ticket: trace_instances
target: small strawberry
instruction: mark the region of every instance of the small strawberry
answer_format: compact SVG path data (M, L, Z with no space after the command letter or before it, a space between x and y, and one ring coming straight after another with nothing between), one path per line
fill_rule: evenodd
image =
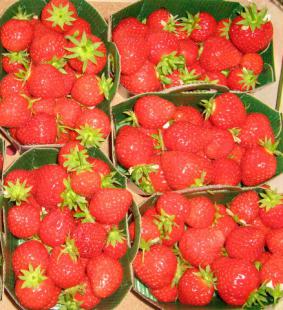
M252 70L255 75L259 75L262 72L264 64L262 57L259 54L255 53L246 53L248 54L244 54L241 60L240 65L242 68L246 68L248 70Z
M2 66L5 72L10 73L17 73L21 70L23 70L27 68L29 64L30 60L29 59L29 54L25 51L21 51L17 52L11 52L3 53L2 62Z
M55 114L60 123L61 124L68 127L74 127L77 121L77 120L81 114L81 108L78 103L74 100L66 97L61 97L63 98L59 98L55 101L54 112Z
M11 73L9 73L1 80L0 87L0 93L2 98L5 98L10 96L19 95L24 95L28 96L29 94L28 88L26 84L19 78L17 78L15 74Z
M230 18L226 18L219 21L218 21L216 29L216 36L222 37L228 40L229 40L229 32L231 24L231 20Z
M257 77L252 70L249 70L245 68L238 68L238 67L231 70L227 78L227 84L230 89L234 90L243 91L247 91L252 90L256 87L257 81Z
M147 17L146 24L151 32L155 32L165 30L165 31L169 31L169 24L171 21L173 17L170 12L166 9L165 8L161 8L154 11Z
M264 263L260 272L261 281L262 283L272 281L273 286L277 285L281 285L283 282L283 259L281 255L273 255L268 261Z
M278 229L270 230L270 231L266 236L266 244L270 252L274 253L272 254L277 254L282 255L283 253L283 229L281 228L282 229Z
M193 41L189 38L182 40L179 43L179 54L184 56L185 60L187 66L194 64L197 60L198 56L198 45Z
M126 253L128 249L127 241L123 232L123 230L118 230L117 226L113 226L111 230L108 233L106 244L103 249L103 253L115 259L119 259L123 257Z
M76 172L72 173L71 178L71 186L74 192L78 194L87 198L91 198L94 194L95 192L101 188L102 184L101 176L95 171L91 170L90 171L86 171Z
M195 125L202 126L203 124L203 119L201 114L196 108L189 106L179 106L177 107L176 108L175 113L173 117L174 121L178 122L179 121L188 122Z
M238 185L241 181L241 170L239 164L234 161L234 160L227 158L221 158L214 160L212 164L214 171L214 176L212 182L212 184L218 184L234 186Z
M105 298L113 294L121 285L123 278L123 269L121 263L117 260L105 255L104 253L99 256L91 259L88 264L87 269L87 274L89 278L91 285L93 291L95 295L100 298Z

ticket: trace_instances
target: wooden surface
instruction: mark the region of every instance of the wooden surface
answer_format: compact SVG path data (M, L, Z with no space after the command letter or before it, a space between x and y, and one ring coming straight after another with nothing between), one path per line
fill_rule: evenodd
M275 5L269 1L254 0L257 3L262 4L262 3L266 4L271 15L274 27L274 46L275 56L276 78L278 81L281 66L281 62L283 55L282 25L283 12ZM88 1L106 18L107 18L113 13L134 2L129 0L113 0L109 1L97 0ZM116 309L121 310L148 310L152 308L144 303L132 293L130 292L123 301ZM278 82L277 82L267 86L263 89L256 92L254 95L259 99L272 107L275 107ZM15 310L16 308L6 295L3 299L0 303L0 310ZM270 184L274 187L283 192L283 176L274 179ZM8 6L15 2L15 0L0 0L0 16ZM119 103L123 98L120 91L113 100L113 105ZM276 310L283 310L283 302L276 307ZM135 197L138 204L143 200L139 197ZM281 110L282 112L282 105Z

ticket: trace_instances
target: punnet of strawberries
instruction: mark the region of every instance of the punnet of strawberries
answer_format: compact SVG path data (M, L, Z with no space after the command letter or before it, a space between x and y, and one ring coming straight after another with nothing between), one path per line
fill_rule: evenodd
M241 306L245 309L264 309L265 305L276 304L283 295L282 285L283 281L283 196L269 188L265 190L261 189L236 192L217 192L190 194L182 194L175 192L167 192L162 195L151 198L140 207L143 214L141 221L141 235L140 250L133 263L136 278L135 289L149 299L160 302L174 302L178 301L182 304L194 306L206 306L213 302L214 310L224 306L219 300L231 306ZM135 234L135 230L131 223L130 232L132 239Z
M76 142L68 142L59 152L55 149L30 150L26 152L6 174L4 180L4 196L7 202L5 208L9 242L9 258L7 262L12 270L8 269L9 282L8 287L12 295L21 305L24 309L35 310L51 309L56 305L61 309L93 309L102 301L120 290L114 301L117 305L118 300L126 294L131 285L129 277L130 272L128 259L123 259L128 250L127 230L125 222L125 218L128 211L132 206L132 194L123 187L124 178L116 172L98 151L89 156L85 148ZM28 162L34 168L27 170L22 168Z
M273 177L277 172L277 156L282 157L282 146L276 138L271 122L277 117L279 131L275 134L280 136L280 118L277 112L270 109L273 116L257 112L247 112L254 99L247 95L242 96L231 93L225 93L207 96L194 94L160 95L150 94L135 97L113 108L114 120L116 124L115 154L118 164L123 167L126 174L146 193L163 192L207 185L254 186L262 183ZM260 102L256 100L255 105L259 111ZM193 100L197 104L193 106L189 103ZM200 98L197 102L195 98Z
M109 107L109 100L113 92L113 82L106 70L107 56L106 41L93 33L107 32L107 26L101 21L92 20L92 26L83 16L79 16L76 6L69 0L52 0L45 4L39 15L28 14L23 6L19 3L17 13L10 19L2 24L0 39L4 51L1 64L6 73L0 84L0 94L1 98L0 111L0 126L7 128L11 136L22 145L55 144L63 144L69 141L78 140L88 147L100 145L110 132L110 123L109 116L105 112ZM91 10L98 15L90 5L87 10Z
M273 26L266 9L257 9L255 2L244 8L233 3L229 10L229 3L224 7L216 1L211 5L210 1L203 5L196 1L191 2L182 1L178 7L172 2L154 4L150 1L144 0L143 5L137 4L132 11L128 12L124 10L113 16L114 25L112 33L112 40L117 45L121 58L121 84L131 93L138 94L202 81L226 86L233 90L242 91L251 91L258 85L274 81L272 69L268 74L269 81L265 78L259 82L259 77L263 72L264 76L273 64L266 58L266 67L262 55L269 46L273 36ZM223 11L228 14L223 19ZM169 7L173 8L174 12L170 11ZM140 9L138 17L132 17L137 15ZM159 7L163 5L167 7Z

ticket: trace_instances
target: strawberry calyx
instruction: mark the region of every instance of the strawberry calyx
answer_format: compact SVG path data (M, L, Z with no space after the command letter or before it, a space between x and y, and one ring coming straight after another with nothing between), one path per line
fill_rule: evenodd
M200 177L195 179L194 178L194 183L189 187L201 187L205 185L205 183L206 171L202 171Z
M25 7L20 6L18 7L18 11L12 18L12 19L21 20L27 20L27 21L32 19L33 18L33 14L28 14L24 8Z
M204 82L214 84L218 84L219 82L219 80L217 79L214 80L210 78L206 75L204 79L203 80Z
M14 74L18 80L20 80L25 84L29 78L31 74L32 65L30 62L30 65L26 68L22 70L20 70Z
M30 264L28 270L21 270L21 274L23 274L19 276L19 279L23 281L21 288L30 288L34 289L38 287L43 281L47 279L48 278L44 275L45 271L46 270L42 270L40 265L35 268Z
M220 219L224 217L224 215L219 212L220 210L218 205L217 204L217 203L214 204L215 210L214 218L213 222L213 226L217 225L217 224L219 220Z
M260 208L264 208L266 212L267 212L273 208L281 204L283 200L283 196L275 191L275 190L266 189L265 192L261 193L260 194L261 199L259 201L259 206Z
M24 51L12 52L3 53L2 55L6 57L8 57L9 61L10 64L17 63L23 65L26 70L29 64L29 54L25 49Z
M228 41L230 37L229 36L230 27L232 22L232 21L229 17L228 21L223 21L223 26L220 30L219 36L220 35L222 37L226 38Z
M177 257L177 268L173 279L171 283L171 287L177 286L181 278L185 272L188 268L192 268L190 267L192 266L185 261L179 257Z
M108 101L110 98L110 92L113 86L113 79L111 77L107 78L104 73L103 73L100 78L98 77L97 77L99 81L99 87L101 92Z
M260 146L261 146L270 154L272 154L278 156L283 156L283 154L282 152L278 150L279 143L280 141L278 140L274 142L269 138L265 137L265 139L259 141Z
M240 143L241 141L241 139L239 137L241 130L241 128L235 127L233 128L228 129L228 130L231 134L235 143Z
M61 255L66 254L68 254L72 260L73 262L77 262L77 261L79 257L79 251L75 244L75 240L70 238L71 237L67 237L65 244L60 248L62 248L60 252L60 254L58 258L59 259Z
M78 219L83 223L95 223L95 219L91 214L87 205L83 206L81 206L79 211L78 211L74 214L74 218Z
M216 280L217 280L212 271L210 266L208 265L204 268L203 268L199 266L199 271L194 273L194 274L202 279L208 287L215 287L216 285Z
M113 226L109 232L107 237L106 246L112 245L110 246L115 247L116 247L117 243L124 243L124 242L126 239L125 235L123 231L124 230L118 230L120 229L116 226Z
M129 125L133 127L138 127L140 126L138 120L138 119L136 115L133 111L129 110L122 113L128 116L125 119L119 123L119 125Z
M141 165L137 165L133 167L130 168L129 171L132 181L138 186L145 192L149 194L151 194L155 191L151 182L149 174L153 172L157 172L159 166L154 164L143 164Z
M142 252L142 262L144 262L144 258L145 252L151 251L150 250L151 246L160 242L159 238L154 239L150 240L147 241L142 238L141 238L139 246L139 248Z
M90 39L86 33L84 31L80 39L76 38L73 36L66 36L66 38L74 44L74 47L65 48L70 54L65 56L67 57L65 58L72 59L76 59L80 60L83 64L82 71L85 72L89 61L93 63L93 64L97 64L97 58L100 57L105 57L104 53L97 49L101 46L102 42L94 42Z
M77 294L84 295L86 291L86 286L85 284L81 284L76 286L68 288L62 291L59 297L58 302L58 303L60 310L78 310L82 309L81 306L83 303L84 302L75 299L75 295Z
M12 202L15 202L16 205L20 205L23 201L27 201L31 194L30 192L32 188L31 186L27 188L26 181L25 179L22 183L18 178L15 183L14 183L10 181L4 187L4 197L8 199Z
M51 9L48 9L48 13L50 14L50 17L46 18L47 21L52 22L52 27L54 27L59 26L63 31L65 25L70 26L72 26L73 22L77 19L73 17L74 12L70 10L69 9L69 4L63 5L62 3L57 6L55 6L52 2L51 4Z
M255 3L253 3L250 5L245 7L244 11L241 14L242 20L241 20L236 24L241 25L243 30L251 29L253 33L257 28L260 29L262 25L266 24L269 20L269 18L267 14L267 9L265 8L261 10L258 10Z
M174 70L179 70L177 69L185 68L185 59L183 55L178 55L177 57L177 52L175 51L167 55L162 56L161 60L160 61L157 65L156 67L157 73L160 79L166 84L171 84L166 82L166 76L172 74Z
M87 152L88 151L84 149L80 151L77 145L75 147L71 149L69 153L62 156L66 159L63 164L63 165L67 170L69 172L79 172L77 173L88 171L92 171L92 165L88 160L89 156Z
M20 94L20 96L21 96L25 99L27 100L28 104L28 109L32 110L34 104L42 99L38 98L34 98L30 97L25 94Z
M212 98L211 98L207 100L201 100L199 104L200 105L204 108L203 114L204 114L205 119L208 119L214 112L216 108L216 102L213 96Z
M100 128L94 128L87 124L80 126L80 128L75 130L78 134L77 138L75 139L79 140L82 145L87 148L94 147L98 147L98 149L105 140L103 137L103 135Z
M255 73L251 70L245 69L247 68L242 68L242 72L238 74L240 75L238 76L242 79L238 82L241 84L242 84L243 89L247 90L251 90L255 88L258 83L259 85L259 82L257 80L258 76L254 74Z
M162 132L159 128L158 130L158 134L152 134L151 137L155 140L154 147L155 150L160 150L162 153L165 149L165 148Z
M62 57L63 58L58 58L57 56L53 56L53 58L46 63L49 64L56 68L59 71L63 74L67 74L66 70L64 69L67 63L67 60L66 59Z
M116 179L117 172L112 172L107 175L102 177L101 180L101 187L104 188L115 188L120 187L123 185Z
M184 84L189 84L197 81L200 77L201 76L197 74L195 68L189 71L186 66L185 68L179 70L180 72L180 78Z
M255 261L254 264L255 268L259 271L260 271L263 265L262 262L259 261Z
M171 13L170 16L168 20L167 21L167 22L163 20L161 22L162 27L163 25L163 30L174 33L176 33L177 24L177 20L178 16L173 16Z
M187 13L186 11L187 17L184 17L180 18L180 24L183 28L180 30L188 32L187 33L187 35L190 35L193 30L196 29L201 29L200 25L199 24L200 20L199 13L193 15L187 11Z
M160 232L161 239L170 239L170 235L172 231L174 226L178 227L179 226L176 222L175 220L176 216L167 214L162 208L160 214L161 215L155 215L155 217L154 224L156 225Z

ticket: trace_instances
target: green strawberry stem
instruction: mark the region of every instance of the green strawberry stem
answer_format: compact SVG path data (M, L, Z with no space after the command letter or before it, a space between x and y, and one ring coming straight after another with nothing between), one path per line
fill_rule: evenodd
M69 254L69 255L74 263L75 262L78 260L79 256L79 252L77 247L76 247L74 239L72 239L69 237L68 236L64 245L63 245L61 250L60 255L59 257L64 254Z
M206 171L202 171L200 177L195 179L194 182L190 187L201 187L205 185L205 183Z
M87 206L82 206L81 208L80 206L80 211L75 213L74 216L76 219L80 219L82 223L94 223L95 221L95 219L91 214Z
M66 154L62 156L67 160L65 160L63 166L68 169L66 170L69 172L79 172L77 173L88 171L92 171L92 164L88 162L89 154L88 156L87 150L83 149L84 150L79 150L78 146L76 146L70 150L69 154Z
M264 209L268 212L270 210L283 202L283 196L275 191L276 190L272 190L266 189L264 193L260 193L260 196L261 198L259 202L260 203L259 207Z
M201 105L204 109L203 113L205 117L205 119L208 119L214 112L216 108L216 103L214 97L210 98L211 99L205 100L205 99L200 101L199 105Z
M119 122L119 126L122 125L129 125L134 127L138 127L140 126L138 122L137 116L136 115L133 111L129 110L122 113L128 116L123 120L124 121Z
M110 92L114 84L113 83L113 79L111 77L107 78L106 77L104 73L103 73L99 79L99 85L101 93L105 95L104 96L108 101L110 98Z
M102 130L98 128L94 128L87 124L86 124L77 129L74 130L78 133L78 135L76 139L80 141L81 144L87 148L94 147L98 147L98 149L105 140L101 131Z
M191 268L191 265L187 263L187 262L183 260L179 257L177 257L177 268L173 279L171 285L171 287L177 286L181 278L185 272L188 268Z
M60 58L59 58L55 56L51 59L51 60L47 62L49 64L56 68L57 70L64 74L67 74L66 70L64 69L67 63L67 61L64 57Z
M170 15L170 16L167 22L166 23L163 19L161 22L162 27L163 25L163 30L174 33L176 33L176 27L178 19L177 20L178 16L176 15L177 16Z
M117 172L111 172L111 173L107 175L102 177L101 182L101 187L104 188L113 188L122 187L122 184L115 178L117 174Z
M199 25L200 18L199 17L199 13L198 13L195 15L193 15L187 11L187 13L186 11L187 17L184 17L180 18L180 24L183 28L182 27L182 31L186 31L189 36L193 30L196 29L201 29L201 27Z
M282 152L278 150L279 143L280 141L278 140L274 142L269 138L265 137L265 139L264 140L260 140L259 143L268 153L278 156L283 156L283 154Z
M169 236L172 231L174 226L177 226L178 228L178 224L175 221L175 215L170 215L166 213L162 208L161 210L161 214L155 216L154 224L156 225L160 232L161 239L170 239L170 236Z
M17 63L23 65L25 69L27 69L30 62L29 59L29 53L25 50L23 51L15 52L11 52L3 53L2 55L7 57L9 58L9 62L10 64Z
M107 246L111 245L112 247L116 247L117 243L123 243L126 239L125 235L123 231L124 230L118 230L120 229L116 226L113 226L111 230L109 232L107 238L106 244Z
M65 6L62 4L57 5L59 6L55 6L52 2L51 5L52 9L49 9L48 12L50 15L50 17L46 19L47 21L52 22L52 27L54 27L59 26L63 31L65 25L70 26L71 26L76 19L73 17L71 16L75 13L73 11L69 10L69 6L68 2Z
M165 147L163 137L162 132L159 128L158 130L158 134L152 134L151 136L157 143L154 144L154 149L159 150L162 152L165 151Z
M215 209L215 213L213 222L213 226L214 226L219 222L217 221L225 216L219 212L220 210L218 205L217 204L216 202L214 205Z
M21 270L21 276L19 276L19 279L23 281L22 288L30 288L34 289L38 287L43 281L47 279L48 278L44 275L45 271L46 270L42 270L40 264L39 266L35 268L30 264L28 270Z
M241 128L235 127L227 130L231 133L231 134L233 138L235 143L240 143L241 141L241 139L239 137L241 130Z
M12 202L14 202L17 204L15 205L20 205L23 201L27 201L31 194L30 193L32 187L27 187L26 184L26 180L22 182L21 183L19 179L17 179L15 183L11 182L7 182L9 183L5 186L4 187L4 197L8 199Z
M250 5L245 7L245 9L241 14L241 15L243 19L238 22L237 24L242 25L243 30L244 29L248 29L249 28L254 32L257 28L260 29L262 25L268 22L269 20L268 21L267 9L265 8L261 10L258 10L255 3L253 3Z
M243 67L241 75L240 73L239 76L241 79L239 83L242 84L243 89L249 91L247 90L252 90L255 88L258 83L259 85L258 79L258 75L255 75L253 71L245 68L244 69Z
M24 7L20 6L18 8L18 12L14 15L13 19L22 20L31 20L33 16L33 14L28 14L25 9Z
M208 264L205 268L199 267L199 272L193 273L196 275L200 277L201 277L208 287L215 287L217 279L215 278L213 273L209 265Z

